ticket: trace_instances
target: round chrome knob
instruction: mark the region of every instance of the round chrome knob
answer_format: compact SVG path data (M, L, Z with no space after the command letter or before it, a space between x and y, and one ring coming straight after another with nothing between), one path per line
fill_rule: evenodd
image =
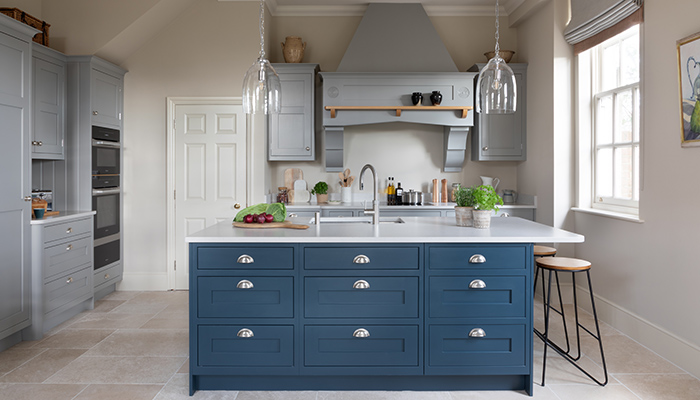
M69 234L73 232L73 231L72 227L70 227L66 229L66 234Z
M369 331L363 328L358 328L360 329L355 330L353 334L353 337L360 338L366 338L370 336L370 335Z
M298 217L298 214L294 213L289 213L288 217L293 218Z
M355 264L366 264L370 263L370 260L368 256L364 255L358 255L354 257L353 262Z
M240 209L241 207L240 203L235 203L234 205L234 209Z
M23 199L24 201L28 202L32 201L32 197L30 196L24 196Z
M242 264L250 264L254 263L254 259L251 256L244 254L240 256L239 256L237 260L237 263Z
M486 258L483 255L479 254L474 254L476 255L472 255L469 259L469 263L474 264L482 264L486 262Z
M110 278L110 275L109 274L105 274L104 278L105 280Z
M484 151L488 151L488 146L485 146L481 149Z
M94 115L98 115L98 111L93 111L92 114Z
M69 251L73 249L73 248L72 244L70 244L66 247L66 251Z
M71 277L69 277L66 281L67 284L69 284L73 282L73 278Z
M310 149L310 148L308 145L306 148L306 151L309 151Z
M468 336L474 338L481 338L486 337L486 335L485 331L481 328L474 328L469 332Z
M501 214L500 217L510 217L509 213L505 213L505 212Z
M483 280L478 279L472 280L469 285L469 288L472 289L482 289L486 288L486 284Z
M247 280L244 279L244 280L239 281L236 287L240 289L251 289L255 286L254 285L251 281Z
M242 328L237 334L237 336L243 338L250 338L254 336L254 335L253 331L247 328Z
M366 289L370 288L370 284L365 280L358 280L353 284L353 288L356 289Z

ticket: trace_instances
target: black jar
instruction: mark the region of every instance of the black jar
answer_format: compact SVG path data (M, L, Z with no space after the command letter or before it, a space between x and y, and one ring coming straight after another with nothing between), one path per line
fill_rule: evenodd
M423 98L423 96L421 92L413 92L411 98L412 102L414 106L419 105L421 105Z
M433 91L431 95L430 96L431 103L434 105L440 105L442 101L442 96L440 92L438 91Z

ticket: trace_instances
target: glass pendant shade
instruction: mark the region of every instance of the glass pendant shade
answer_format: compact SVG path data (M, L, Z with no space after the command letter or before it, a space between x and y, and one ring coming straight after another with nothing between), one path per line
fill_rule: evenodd
M243 111L248 114L257 113L263 113L267 114L280 112L280 96L281 86L279 77L269 61L263 58L258 58L248 70L243 81L242 95Z
M480 113L491 114L507 114L516 112L517 100L517 92L515 76L512 70L503 59L496 52L496 56L489 60L485 67L481 70L477 81L476 96L477 102L476 107L476 111Z

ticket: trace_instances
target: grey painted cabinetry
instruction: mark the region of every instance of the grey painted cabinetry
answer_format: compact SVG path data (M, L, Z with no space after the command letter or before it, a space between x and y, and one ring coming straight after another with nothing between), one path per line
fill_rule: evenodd
M272 64L280 76L281 86L281 110L279 114L271 114L268 123L268 160L273 161L309 161L315 159L315 142L316 130L320 125L317 120L321 114L316 110L320 96L316 93L320 88L319 66L315 64Z
M75 218L63 217L54 222L50 220L35 222L32 226L32 325L23 332L24 340L40 340L44 333L75 315L86 309L92 308L93 288L93 240L92 236L93 218L91 212L77 214ZM42 224L36 222L47 222Z
M22 340L20 330L30 324L31 289L30 285L31 263L30 232L30 200L25 202L27 196L31 196L29 179L30 163L30 116L31 38L38 31L4 15L0 15L0 135L1 141L0 154L0 224L3 232L0 237L0 351Z
M526 82L527 64L523 63L508 64L515 73L517 89L517 105L515 114L489 115L475 113L475 123L471 146L472 161L526 161ZM476 64L468 70L477 71L483 68L485 64Z
M32 114L32 159L47 159L60 160L64 159L64 148L66 88L66 58L63 54L37 43L33 43L33 92L32 103L33 107Z

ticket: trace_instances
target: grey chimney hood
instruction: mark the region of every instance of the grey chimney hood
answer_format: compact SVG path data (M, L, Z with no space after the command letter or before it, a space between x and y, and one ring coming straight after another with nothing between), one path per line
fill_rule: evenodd
M421 4L404 4L372 3L368 7L349 46L336 72L322 72L323 86L323 121L325 140L326 172L343 171L343 133L346 126L395 122L404 122L444 126L444 172L461 171L466 152L467 136L474 120L472 109L465 116L462 111L446 109L449 107L473 107L474 72L459 72ZM440 91L443 97L441 110L431 105L429 97L432 91ZM411 96L412 92L422 92L424 97L420 110L412 107ZM387 109L344 109L344 107L358 107L377 106Z

